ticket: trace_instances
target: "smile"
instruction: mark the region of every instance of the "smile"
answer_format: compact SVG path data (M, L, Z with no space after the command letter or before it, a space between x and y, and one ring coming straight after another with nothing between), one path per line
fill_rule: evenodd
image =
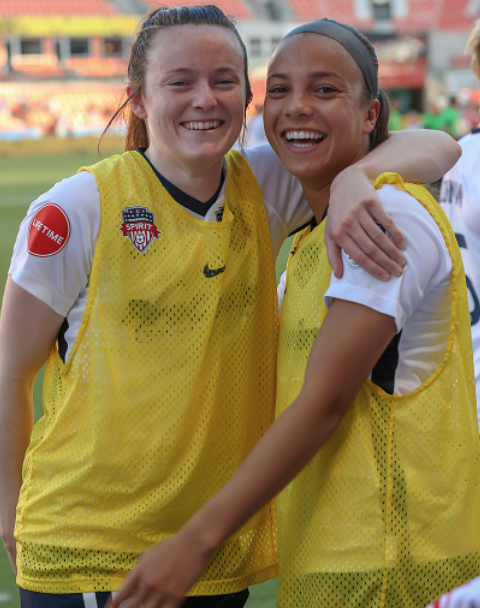
M290 130L284 132L284 136L288 143L296 147L306 148L314 146L325 138L325 135L318 132L312 131L307 131L303 130L297 131Z
M182 124L186 129L191 130L209 130L218 128L223 122L215 119L214 121L206 121L202 122L198 121L187 122Z

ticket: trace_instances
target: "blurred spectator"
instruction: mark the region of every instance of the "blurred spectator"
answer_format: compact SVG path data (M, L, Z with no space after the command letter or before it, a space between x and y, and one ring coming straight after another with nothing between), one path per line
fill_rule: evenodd
M455 97L451 97L447 106L442 111L440 114L441 118L441 126L440 128L448 133L457 140L462 135L461 120L461 114L459 110L457 101Z
M402 116L399 111L400 105L399 100L395 98L390 98L390 104L391 108L390 117L388 125L389 131L394 131L403 129L403 120Z
M434 100L429 100L427 103L427 107L426 111L423 115L423 122L424 128L431 129L442 130L443 120L441 110L438 101Z
M478 104L472 99L470 99L467 104L467 105L462 114L462 118L466 126L469 131L476 128L480 127L480 116Z
M263 119L263 104L255 104L255 113L247 122L244 147L250 148L259 145L268 143L265 133Z
M424 128L423 118L421 113L415 110L411 110L405 114L404 119L404 128L409 129L420 128Z

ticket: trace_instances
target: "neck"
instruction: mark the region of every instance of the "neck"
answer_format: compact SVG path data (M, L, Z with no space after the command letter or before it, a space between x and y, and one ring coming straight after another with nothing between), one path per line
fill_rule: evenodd
M325 211L329 203L330 195L330 184L322 187L315 186L313 183L309 183L305 180L301 180L304 193L308 203L312 210L315 216L315 218L318 224L322 221Z
M197 166L193 172L190 167L184 167L171 164L163 158L156 158L147 148L145 155L160 174L179 189L185 193L201 202L208 202L217 190L220 182L223 165L223 158L207 166Z

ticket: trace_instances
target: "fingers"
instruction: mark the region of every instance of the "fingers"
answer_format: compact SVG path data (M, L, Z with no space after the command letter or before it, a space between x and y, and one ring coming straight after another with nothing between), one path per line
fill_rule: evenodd
M120 608L121 604L131 597L135 589L136 585L136 581L135 570L131 575L127 577L126 582L118 592L112 593L111 599L108 601L107 608Z
M373 221L380 226L385 237L379 245L387 252L393 252L398 253L396 248L405 249L406 245L406 238L396 225L390 216L388 215L383 206L377 199L373 199L360 211L366 215L358 221L364 222L364 228L367 229L369 222ZM386 243L388 240L388 246Z
M324 239L327 251L327 256L331 267L333 271L336 278L340 279L343 274L343 266L341 254L341 249L331 238L326 232Z
M397 276L401 275L406 261L405 257L392 240L389 233L385 227L367 215L362 219L361 226L356 227L350 236L356 243L358 247L363 253L359 259L353 257L359 265L363 267L363 258L366 256L390 274ZM396 232L401 235L401 239L404 243L404 238L397 228ZM390 224L394 225L391 219ZM351 255L353 253L347 250Z
M185 595L181 595L175 594L168 590L161 592L157 587L155 582L148 583L146 578L139 577L135 571L128 577L123 587L117 592L112 593L111 598L108 602L106 608L178 608L185 602Z
M337 267L342 263L339 259L338 250L335 252L335 247L340 247L355 262L366 271L381 280L388 280L391 275L401 276L406 261L404 256L398 247L406 247L405 238L388 215L384 212L382 206L382 213L378 214L382 219L381 226L376 216L372 216L368 210L361 210L356 217L349 216L343 219L340 225L330 226L330 230L326 232L325 241L330 262L337 278L341 278L341 272ZM396 243L391 239L391 231L395 235Z
M349 263L353 266L358 266L376 278L383 281L388 281L393 272L379 264L369 255L359 248L353 240L349 240L346 247L343 251L342 256L342 264ZM397 273L397 267L393 268ZM392 268L391 262L388 267ZM350 252L347 255L346 251Z

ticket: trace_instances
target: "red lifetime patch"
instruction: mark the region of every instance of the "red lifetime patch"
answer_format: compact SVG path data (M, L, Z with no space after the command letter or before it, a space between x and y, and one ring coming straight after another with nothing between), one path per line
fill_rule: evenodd
M57 205L51 202L46 204L39 209L30 223L28 241L28 250L30 254L40 257L48 257L56 254L63 250L69 239L71 230L69 218L64 211Z

